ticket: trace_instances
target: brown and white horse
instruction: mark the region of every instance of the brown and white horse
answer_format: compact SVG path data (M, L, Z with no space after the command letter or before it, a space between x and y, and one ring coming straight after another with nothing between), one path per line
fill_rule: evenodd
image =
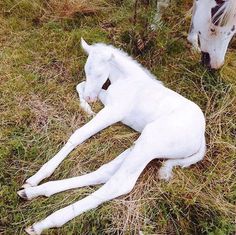
M194 47L202 52L202 63L208 67L212 69L218 69L224 64L225 56L229 43L235 34L236 32L236 0L195 0L194 2L192 19L190 32L188 38L188 40L192 43Z

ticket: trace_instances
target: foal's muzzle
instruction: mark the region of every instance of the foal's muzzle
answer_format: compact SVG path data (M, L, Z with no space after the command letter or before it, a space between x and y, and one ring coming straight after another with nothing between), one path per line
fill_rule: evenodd
M87 103L92 103L97 101L97 97L94 97L86 96L85 99Z

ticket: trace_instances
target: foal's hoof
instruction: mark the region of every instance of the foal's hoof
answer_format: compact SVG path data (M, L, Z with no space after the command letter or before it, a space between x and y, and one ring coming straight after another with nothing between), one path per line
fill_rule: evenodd
M37 234L34 229L33 226L31 226L27 228L26 227L25 231L27 234L32 235L37 235Z
M33 186L28 183L26 183L22 185L21 188L24 189L31 187Z
M29 200L26 194L25 190L19 190L17 193L20 197L26 200Z

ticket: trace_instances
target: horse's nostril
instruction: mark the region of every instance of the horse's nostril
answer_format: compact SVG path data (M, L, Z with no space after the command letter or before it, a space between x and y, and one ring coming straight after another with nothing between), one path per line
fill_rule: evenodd
M210 54L207 52L202 52L202 54L201 61L204 66L210 67L210 63L211 59L210 58Z

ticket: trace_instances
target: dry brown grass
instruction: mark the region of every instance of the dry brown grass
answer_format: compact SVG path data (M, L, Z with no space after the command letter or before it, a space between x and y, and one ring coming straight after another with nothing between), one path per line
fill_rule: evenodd
M109 5L107 3L105 0L90 0L88 5L88 1L84 0L64 0L60 1L54 0L49 0L46 5L48 12L46 11L45 15L43 17L47 16L45 17L66 18L72 18L76 16L78 14L88 15L92 15L102 10Z

